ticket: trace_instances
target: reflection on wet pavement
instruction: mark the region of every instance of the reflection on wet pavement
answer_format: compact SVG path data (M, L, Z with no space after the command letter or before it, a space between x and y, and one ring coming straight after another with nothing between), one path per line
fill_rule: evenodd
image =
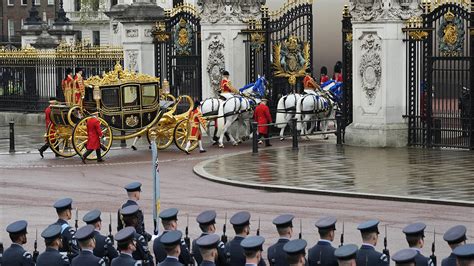
M443 200L450 200L474 202L474 153L467 151L419 149L415 148L366 148L345 146L341 147L331 144L304 145L297 151L293 151L291 147L265 150L260 150L258 155L244 154L220 158L206 164L203 170L212 175L242 182L298 187L311 189L388 195Z

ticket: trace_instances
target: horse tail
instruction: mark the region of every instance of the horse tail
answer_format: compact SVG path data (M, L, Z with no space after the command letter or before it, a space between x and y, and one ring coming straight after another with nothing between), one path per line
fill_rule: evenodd
M298 122L301 122L302 120L302 108L304 100L304 97L302 97L295 103L296 107L296 113L295 117ZM300 131L302 127L301 126L302 123L297 123L297 127L296 127L298 131Z
M276 127L279 128L283 128L287 125L283 124L278 124L288 122L285 118L286 114L284 108L284 103L285 97L281 97L277 105L277 110L275 122L277 124Z

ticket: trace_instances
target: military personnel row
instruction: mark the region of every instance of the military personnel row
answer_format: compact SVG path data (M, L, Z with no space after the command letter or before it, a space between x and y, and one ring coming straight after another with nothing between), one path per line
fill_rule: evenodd
M76 231L66 222L72 218L72 199L67 198L57 201L54 205L58 215L58 220L43 231L41 235L45 239L46 250L40 256L37 251L32 255L21 247L26 243L27 221L18 221L9 225L7 229L13 244L3 255L3 265L34 265L36 260L36 265L75 265L155 265L153 256L147 247L152 236L145 231L142 213L137 202L140 198L141 183L135 182L125 186L129 199L120 209L118 214L121 227L115 237L119 253L113 246L113 235L104 236L99 233L102 227L100 210L93 210L84 215L83 220L87 225L80 228ZM202 232L201 236L191 244L188 237L182 238L182 233L178 231L178 209L172 208L163 211L159 214L164 230L153 242L153 251L156 262L162 265L194 265L194 264L210 266L211 262L217 265L237 266L247 264L249 254L254 259L258 257L257 261L260 266L265 265L259 244L264 238L247 237L250 233L250 213L244 211L234 214L230 220L236 235L231 241L227 241L226 231L214 244L216 229L216 212L212 210L205 211L198 215L196 219ZM272 220L280 237L276 243L268 248L267 258L270 265L296 265L302 261L310 265L389 265L389 253L387 249L382 253L376 251L379 233L377 220L371 220L358 225L364 243L353 254L346 254L354 249L354 245L343 245L338 253L331 243L334 242L337 219L332 217L326 217L315 222L321 239L308 250L307 259L305 255L306 244L305 240L289 241L293 236L293 215L285 214ZM443 260L442 265L456 265L456 259L463 261L473 261L472 245L464 245L466 241L466 228L460 224L445 232L444 239L454 251L449 257ZM415 251L415 265L436 265L433 255L431 259L423 256L420 251L424 244L424 231L427 226L422 223L415 223L403 228L411 251ZM394 255L392 259L398 261L406 260L414 252L404 251ZM179 234L179 241L175 240Z

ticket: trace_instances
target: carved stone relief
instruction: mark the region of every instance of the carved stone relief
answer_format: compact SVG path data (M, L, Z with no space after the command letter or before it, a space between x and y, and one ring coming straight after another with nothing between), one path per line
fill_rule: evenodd
M360 48L362 53L361 59L359 65L359 74L361 78L361 85L366 94L366 97L370 106L373 105L376 97L376 94L380 87L381 77L382 72L381 59L381 44L380 37L375 33L367 33L361 36L361 43L362 43Z
M153 35L153 29L144 29L144 36L147 37L152 37Z
M197 4L201 6L201 22L206 23L216 23L220 22L227 23L244 22L251 18L255 19L259 18L261 13L260 9L263 4L265 4L265 0L199 0Z
M372 21L395 20L405 20L411 17L421 15L422 11L420 4L420 0L351 0L350 4L351 6L351 13L353 21Z
M214 92L218 92L222 74L225 69L224 43L220 35L212 35L208 48L209 52L208 62L207 66L207 70L209 77L211 87Z
M131 38L138 37L138 29L127 29L126 32L126 36Z
M132 71L138 72L138 51L136 50L130 50L127 52L128 64L128 69L130 69Z

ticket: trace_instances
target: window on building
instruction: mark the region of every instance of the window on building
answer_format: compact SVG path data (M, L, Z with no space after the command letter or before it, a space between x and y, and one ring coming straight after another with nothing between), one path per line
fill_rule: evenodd
M24 23L24 19L21 19L21 25L23 28Z
M54 19L52 18L48 18L48 25L52 26L54 22Z
M54 5L55 4L55 0L48 0L48 5Z
M111 7L112 7L118 4L118 0L111 0Z
M92 34L93 32L92 37L92 45L97 46L101 45L100 44L100 31L93 31Z
M98 11L100 6L100 5L99 1L93 1L92 4L92 10L94 11Z
M28 0L21 0L21 5L25 6L28 5Z
M8 20L8 35L9 41L13 41L11 40L14 35L15 35L14 20Z
M80 31L78 32L77 33L76 38L78 42L82 42L82 32Z
M35 0L35 6L41 6L41 0Z
M13 6L14 4L14 0L8 0L7 2L8 6Z
M74 0L74 11L80 11L81 9L81 0Z

